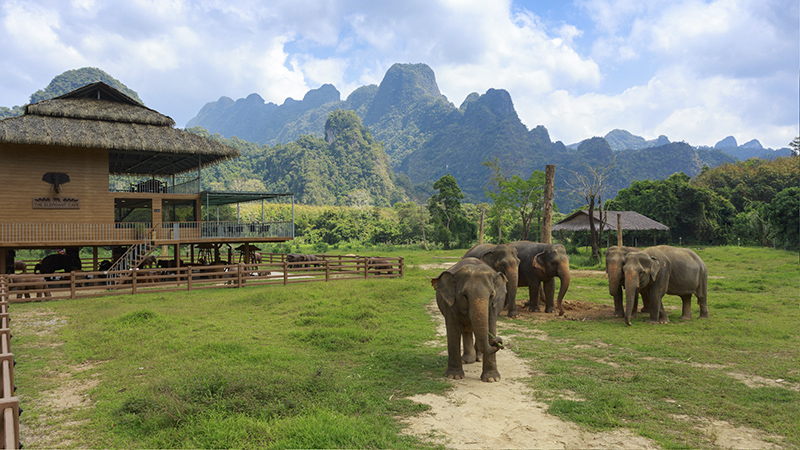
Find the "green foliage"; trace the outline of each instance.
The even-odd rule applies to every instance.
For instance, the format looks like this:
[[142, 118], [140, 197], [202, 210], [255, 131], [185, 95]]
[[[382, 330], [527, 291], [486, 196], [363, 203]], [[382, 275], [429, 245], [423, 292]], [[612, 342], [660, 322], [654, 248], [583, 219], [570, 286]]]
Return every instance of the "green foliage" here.
[[780, 243], [786, 248], [796, 250], [800, 249], [800, 187], [794, 186], [785, 189], [778, 193], [772, 201], [764, 209], [765, 219], [770, 223], [773, 228], [774, 232], [773, 238], [777, 241], [776, 246]]
[[439, 192], [428, 200], [428, 208], [434, 228], [432, 240], [441, 244], [444, 249], [450, 249], [454, 241], [457, 248], [465, 248], [470, 246], [475, 237], [476, 225], [468, 220], [461, 205], [461, 200], [464, 196], [457, 184], [455, 178], [448, 174], [439, 179], [433, 186]]
[[735, 209], [731, 203], [709, 189], [690, 185], [688, 175], [681, 173], [672, 175], [666, 180], [652, 181], [648, 180], [634, 182], [629, 188], [620, 190], [616, 198], [607, 202], [604, 209], [622, 211], [626, 210], [635, 211], [670, 227], [671, 238], [674, 243], [682, 238], [684, 242], [709, 243], [728, 243], [735, 214]]

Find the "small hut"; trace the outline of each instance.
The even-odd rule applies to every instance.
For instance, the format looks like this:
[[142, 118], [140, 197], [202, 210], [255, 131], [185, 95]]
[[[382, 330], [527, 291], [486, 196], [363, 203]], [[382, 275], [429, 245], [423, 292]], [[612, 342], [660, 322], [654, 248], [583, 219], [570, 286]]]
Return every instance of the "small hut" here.
[[[669, 231], [669, 227], [634, 211], [602, 211], [603, 218], [605, 222], [603, 226], [604, 231], [639, 231], [654, 230], [654, 243], [655, 241], [655, 232], [660, 231]], [[579, 210], [553, 225], [552, 231], [590, 231], [588, 210]], [[594, 218], [596, 230], [600, 230], [601, 218], [599, 211], [594, 211]], [[621, 230], [618, 230], [617, 226], [618, 220], [621, 225]]]

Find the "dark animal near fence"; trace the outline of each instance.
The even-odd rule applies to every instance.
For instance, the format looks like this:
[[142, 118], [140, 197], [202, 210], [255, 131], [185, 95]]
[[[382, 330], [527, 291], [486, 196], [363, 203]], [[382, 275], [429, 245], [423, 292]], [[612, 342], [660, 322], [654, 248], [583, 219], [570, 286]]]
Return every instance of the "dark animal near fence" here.
[[316, 255], [310, 254], [297, 254], [293, 253], [287, 255], [286, 258], [287, 262], [317, 262], [312, 264], [305, 264], [301, 267], [320, 267], [319, 259]]
[[78, 271], [82, 269], [81, 261], [77, 253], [70, 253], [66, 254], [51, 254], [42, 259], [40, 263], [36, 264], [34, 269], [34, 273], [50, 274], [60, 270], [65, 272]]

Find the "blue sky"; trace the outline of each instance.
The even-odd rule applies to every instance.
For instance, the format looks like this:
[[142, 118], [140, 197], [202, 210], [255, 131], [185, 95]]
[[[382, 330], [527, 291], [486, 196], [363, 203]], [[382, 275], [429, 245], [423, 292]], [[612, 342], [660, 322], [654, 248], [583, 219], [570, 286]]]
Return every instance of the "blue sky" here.
[[331, 82], [345, 97], [360, 85], [378, 84], [392, 63], [426, 63], [435, 71], [441, 92], [457, 107], [469, 93], [498, 88], [509, 90], [519, 116], [529, 128], [544, 124], [553, 139], [569, 144], [619, 128], [650, 139], [666, 134], [671, 140], [711, 146], [730, 134], [741, 144], [756, 138], [766, 147], [783, 148], [799, 133], [800, 11], [797, 0], [411, 0], [380, 2], [369, 0], [126, 0], [1, 0], [0, 13], [0, 106], [21, 105], [63, 71], [89, 66], [101, 68], [139, 93], [146, 105], [174, 118], [181, 127], [206, 103], [225, 95], [237, 100], [255, 92], [278, 105], [288, 97], [299, 99], [309, 90]]

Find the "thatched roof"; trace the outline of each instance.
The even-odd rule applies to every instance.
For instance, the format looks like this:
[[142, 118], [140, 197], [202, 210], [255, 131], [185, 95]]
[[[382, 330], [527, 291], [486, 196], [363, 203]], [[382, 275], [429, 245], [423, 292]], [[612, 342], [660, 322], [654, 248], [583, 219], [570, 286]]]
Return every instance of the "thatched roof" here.
[[[606, 219], [605, 230], [617, 230], [617, 215], [621, 215], [621, 223], [623, 231], [628, 230], [669, 230], [669, 227], [636, 212], [632, 211], [603, 211], [603, 215]], [[589, 214], [587, 210], [580, 210], [553, 225], [552, 231], [570, 231], [589, 230]], [[594, 210], [595, 225], [599, 230], [600, 213]]]
[[0, 143], [54, 146], [73, 148], [94, 148], [109, 149], [109, 173], [137, 175], [170, 175], [189, 171], [239, 156], [239, 152], [234, 148], [206, 138], [174, 128], [175, 123], [171, 118], [146, 107], [104, 83], [98, 82], [83, 87], [63, 96], [26, 106], [24, 116], [0, 120]]

